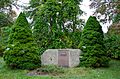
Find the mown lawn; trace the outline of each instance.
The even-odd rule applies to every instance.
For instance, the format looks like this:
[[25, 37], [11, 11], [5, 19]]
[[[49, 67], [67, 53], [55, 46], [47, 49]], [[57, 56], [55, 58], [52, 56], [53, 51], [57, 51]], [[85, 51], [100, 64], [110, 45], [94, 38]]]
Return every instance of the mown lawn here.
[[86, 68], [68, 68], [64, 69], [65, 73], [63, 74], [61, 74], [57, 76], [31, 76], [25, 75], [30, 71], [26, 70], [12, 70], [6, 67], [5, 64], [5, 63], [1, 57], [0, 58], [0, 79], [120, 79], [120, 61], [114, 60], [113, 59], [110, 63], [110, 67], [108, 68], [100, 68], [96, 69]]

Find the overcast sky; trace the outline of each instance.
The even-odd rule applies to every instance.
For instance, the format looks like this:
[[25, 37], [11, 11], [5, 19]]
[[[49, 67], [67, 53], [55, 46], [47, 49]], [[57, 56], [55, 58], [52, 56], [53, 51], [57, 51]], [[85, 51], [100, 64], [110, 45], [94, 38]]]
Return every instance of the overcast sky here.
[[[90, 9], [89, 5], [90, 5], [91, 2], [88, 0], [83, 0], [82, 4], [81, 2], [82, 5], [80, 5], [80, 8], [86, 13], [88, 14], [81, 16], [82, 19], [85, 19], [86, 22], [90, 15], [94, 15], [93, 14], [95, 10], [96, 9]], [[24, 5], [28, 4], [29, 2], [29, 0], [19, 0], [19, 2], [17, 3]], [[106, 33], [107, 31], [107, 26], [111, 25], [108, 23], [104, 25], [102, 24], [101, 23], [103, 31]], [[17, 13], [19, 16], [19, 13], [23, 10], [19, 8], [20, 9], [15, 9], [15, 8], [14, 9]]]

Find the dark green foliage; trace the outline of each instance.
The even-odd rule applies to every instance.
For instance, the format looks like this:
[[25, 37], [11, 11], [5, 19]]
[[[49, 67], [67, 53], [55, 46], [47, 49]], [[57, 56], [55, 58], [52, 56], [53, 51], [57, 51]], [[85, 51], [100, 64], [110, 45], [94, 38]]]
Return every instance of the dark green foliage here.
[[105, 45], [107, 49], [107, 54], [108, 52], [109, 57], [116, 59], [120, 59], [120, 24], [116, 22], [117, 23], [114, 23], [109, 27], [108, 32], [106, 35], [105, 40], [104, 38], [105, 42]]
[[10, 26], [5, 26], [7, 27], [2, 27], [1, 30], [1, 44], [3, 48], [7, 48], [6, 47], [8, 43], [8, 40], [11, 28]]
[[43, 36], [43, 35], [42, 34], [44, 33], [41, 32], [42, 37], [41, 35], [41, 37], [36, 37], [36, 41], [39, 43], [37, 43], [40, 49], [41, 53], [41, 54], [47, 49], [62, 49], [69, 48], [73, 48], [77, 49], [78, 47], [78, 45], [80, 41], [81, 32], [76, 32], [76, 34], [71, 32], [68, 33], [60, 32], [49, 33]]
[[114, 59], [116, 59], [120, 60], [120, 35], [110, 34], [111, 35], [107, 35], [104, 40], [105, 40], [105, 45], [107, 49], [108, 56]]
[[30, 29], [29, 24], [26, 18], [24, 13], [20, 13], [20, 14], [16, 21], [14, 25], [12, 26], [11, 31], [8, 42], [8, 46], [5, 52], [4, 59], [5, 60], [7, 65], [11, 68], [26, 69], [32, 69], [36, 68], [40, 66], [40, 61], [39, 54], [37, 49], [38, 49], [35, 43], [32, 35], [32, 31]]
[[12, 22], [11, 23], [10, 18], [8, 18], [8, 17], [5, 13], [1, 12], [0, 13], [0, 28], [3, 27], [10, 25]]
[[[75, 32], [66, 32], [68, 33], [64, 32], [56, 32], [52, 35], [48, 35], [51, 37], [47, 39], [50, 39], [47, 41], [51, 43], [52, 44], [48, 44], [48, 48], [57, 49], [71, 48], [76, 48], [76, 50], [80, 41], [81, 32], [77, 32], [73, 33]], [[77, 33], [78, 34], [74, 34], [76, 33]], [[79, 41], [78, 42], [78, 40], [79, 40]]]
[[60, 67], [52, 65], [47, 65], [49, 66], [44, 66], [38, 69], [37, 68], [37, 72], [42, 72], [50, 74], [57, 74], [64, 73], [64, 69]]
[[79, 45], [81, 35], [81, 31], [77, 29], [76, 30], [75, 32], [71, 32], [66, 29], [66, 32], [63, 32], [59, 31], [59, 29], [56, 30], [55, 26], [52, 30], [52, 31], [51, 33], [48, 25], [47, 23], [46, 25], [45, 19], [42, 17], [43, 18], [39, 17], [35, 20], [37, 21], [35, 22], [33, 31], [34, 37], [40, 49], [41, 53], [41, 54], [47, 49], [58, 49], [62, 48], [60, 49], [65, 48], [78, 48], [78, 43]]
[[82, 0], [30, 0], [30, 4], [29, 8], [34, 8], [29, 10], [32, 10], [28, 12], [27, 11], [28, 17], [29, 15], [32, 19], [33, 17], [33, 24], [35, 23], [37, 18], [40, 17], [42, 17], [43, 20], [44, 18], [45, 24], [48, 24], [48, 27], [50, 31], [53, 31], [53, 29], [56, 30], [65, 31], [66, 28], [65, 23], [69, 21], [69, 22], [73, 22], [68, 24], [72, 26], [68, 27], [66, 27], [72, 29], [74, 32], [78, 26], [80, 28], [82, 26], [82, 22], [79, 21], [84, 21], [80, 19], [76, 16], [80, 15], [78, 16], [82, 15], [83, 11], [81, 11], [81, 9], [79, 7], [80, 2], [78, 2]]
[[113, 23], [118, 23], [120, 20], [120, 14], [116, 14], [113, 20]]
[[[42, 54], [46, 49], [50, 49], [50, 48], [54, 49], [61, 48], [77, 48], [80, 40], [81, 33], [82, 32], [78, 31], [78, 28], [82, 29], [81, 28], [83, 20], [79, 19], [77, 16], [82, 14], [83, 13], [79, 7], [80, 2], [78, 2], [82, 0], [40, 0], [30, 0], [30, 8], [35, 8], [33, 9], [35, 10], [31, 9], [33, 11], [28, 12], [29, 16], [33, 18], [33, 25], [31, 26], [34, 26], [33, 33], [35, 37], [35, 39], [40, 49], [41, 53]], [[71, 22], [69, 23], [67, 25], [67, 22]]]
[[0, 57], [4, 55], [3, 54], [4, 48], [3, 50], [2, 46], [0, 46]]
[[[6, 47], [8, 42], [9, 33], [10, 33], [10, 26], [11, 26], [11, 23], [9, 23], [7, 24], [7, 20], [3, 18], [2, 19], [4, 19], [4, 21], [3, 20], [1, 20], [1, 18], [0, 18], [0, 21], [1, 22], [0, 25], [2, 26], [0, 27], [0, 56], [2, 56], [5, 49]], [[8, 26], [7, 26], [8, 25]]]
[[10, 17], [9, 19], [8, 17], [5, 13], [1, 12], [0, 13], [0, 43], [1, 47], [3, 43], [2, 40], [3, 36], [2, 38], [3, 31], [2, 33], [3, 30], [2, 29], [6, 27], [11, 25], [13, 23], [10, 21]]
[[72, 45], [68, 48], [70, 48], [77, 49], [80, 42], [81, 35], [81, 31], [77, 30], [74, 32], [67, 32], [69, 33], [65, 35], [68, 36]]
[[0, 9], [6, 7], [10, 5], [13, 0], [1, 0], [0, 3]]
[[80, 50], [81, 48], [83, 52], [81, 59], [80, 58], [81, 63], [80, 64], [85, 66], [88, 67], [95, 67], [108, 66], [109, 60], [107, 57], [107, 53], [105, 51], [105, 46], [102, 44], [104, 44], [103, 42], [103, 38], [104, 36], [103, 35], [102, 28], [98, 21], [97, 21], [96, 17], [92, 16], [90, 16], [82, 33], [80, 46]]

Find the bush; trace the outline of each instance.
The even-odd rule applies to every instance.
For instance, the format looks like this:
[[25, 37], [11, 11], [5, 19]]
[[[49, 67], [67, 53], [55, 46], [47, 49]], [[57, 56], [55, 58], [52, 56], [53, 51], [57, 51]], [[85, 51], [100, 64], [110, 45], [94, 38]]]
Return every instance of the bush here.
[[80, 46], [79, 46], [81, 50], [82, 48], [83, 54], [81, 56], [83, 57], [81, 58], [80, 59], [81, 63], [80, 64], [87, 67], [99, 67], [108, 66], [109, 60], [109, 58], [107, 58], [107, 53], [106, 53], [104, 48], [105, 48], [103, 40], [104, 35], [103, 37], [103, 33], [102, 28], [101, 26], [97, 20], [96, 17], [90, 16], [86, 24], [86, 25], [83, 30], [81, 38]]
[[1, 45], [5, 47], [6, 47], [8, 43], [9, 33], [10, 35], [11, 26], [5, 26], [7, 27], [2, 27], [1, 30], [1, 37], [2, 37], [1, 41]]
[[60, 73], [64, 73], [64, 69], [60, 67], [52, 65], [46, 65], [48, 66], [44, 66], [38, 69], [37, 68], [37, 72], [43, 72], [51, 74], [54, 73], [54, 74], [57, 73], [55, 74]]
[[108, 52], [109, 57], [116, 59], [119, 59], [120, 61], [120, 50], [119, 52], [120, 48], [120, 24], [118, 23], [113, 23], [108, 30], [108, 33], [104, 36], [106, 36], [104, 40], [105, 41], [105, 45], [107, 49], [107, 54]]
[[108, 34], [104, 40], [105, 41], [105, 45], [107, 49], [108, 56], [114, 59], [116, 59], [120, 60], [120, 35], [112, 34], [109, 35]]
[[43, 35], [39, 37], [36, 37], [40, 39], [35, 40], [39, 43], [37, 43], [40, 49], [41, 53], [41, 54], [47, 49], [59, 49], [72, 48], [77, 49], [80, 41], [81, 33], [82, 32], [70, 32], [66, 33], [62, 32], [55, 32], [51, 34], [51, 33], [48, 34], [43, 36]]
[[26, 69], [32, 69], [36, 68], [40, 66], [40, 60], [39, 56], [38, 49], [35, 43], [32, 35], [32, 31], [30, 30], [29, 25], [24, 13], [20, 13], [20, 14], [15, 23], [12, 27], [11, 30], [8, 42], [8, 46], [6, 50], [5, 49], [4, 60], [5, 60], [7, 65], [11, 68]]
[[10, 27], [6, 26], [7, 27], [2, 27], [1, 30], [1, 36], [0, 41], [1, 39], [0, 44], [0, 56], [3, 56], [3, 53], [6, 48], [8, 42], [8, 38], [10, 33]]

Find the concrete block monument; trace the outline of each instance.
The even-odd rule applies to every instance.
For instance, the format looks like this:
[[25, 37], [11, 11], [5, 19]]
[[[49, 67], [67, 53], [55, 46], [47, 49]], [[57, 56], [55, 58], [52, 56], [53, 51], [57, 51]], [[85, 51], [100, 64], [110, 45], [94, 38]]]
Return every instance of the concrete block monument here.
[[75, 67], [79, 65], [80, 61], [79, 59], [81, 51], [80, 49], [49, 49], [47, 50], [42, 54], [41, 59], [42, 65], [55, 65], [63, 67]]

